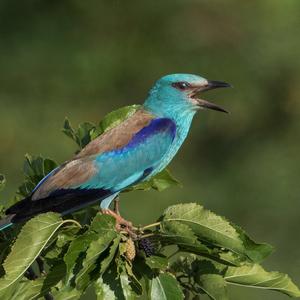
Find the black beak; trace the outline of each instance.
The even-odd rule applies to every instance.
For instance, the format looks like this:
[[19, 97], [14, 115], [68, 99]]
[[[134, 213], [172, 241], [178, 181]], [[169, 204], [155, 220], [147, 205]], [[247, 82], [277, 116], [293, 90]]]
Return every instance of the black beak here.
[[[218, 88], [225, 88], [232, 87], [231, 85], [225, 82], [219, 81], [208, 81], [206, 85], [200, 88], [198, 91], [202, 92]], [[220, 106], [202, 99], [197, 99], [198, 105], [200, 107], [201, 107], [218, 111], [226, 113], [229, 113], [225, 109]]]
[[230, 113], [229, 112], [225, 110], [225, 109], [220, 106], [202, 99], [197, 99], [198, 105], [200, 107], [207, 108], [205, 109], [210, 109], [226, 113]]
[[219, 88], [227, 88], [232, 87], [231, 85], [225, 82], [219, 81], [215, 81], [211, 80], [213, 81], [208, 81], [207, 85], [200, 91], [205, 91], [214, 89]]

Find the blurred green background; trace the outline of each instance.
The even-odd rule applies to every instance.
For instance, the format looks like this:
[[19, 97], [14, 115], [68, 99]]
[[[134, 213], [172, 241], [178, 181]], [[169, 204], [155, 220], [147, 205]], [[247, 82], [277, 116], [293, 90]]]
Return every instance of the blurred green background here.
[[[239, 224], [256, 240], [270, 242], [277, 250], [264, 264], [268, 269], [286, 272], [300, 285], [300, 198], [300, 121], [300, 57], [300, 0], [241, 1], [237, 0], [127, 1], [33, 0], [29, 1], [1, 0], [0, 5], [0, 172], [6, 174], [8, 182], [7, 187], [1, 197], [3, 201], [11, 197], [22, 179], [21, 171], [24, 154], [42, 154], [61, 162], [71, 157], [76, 146], [60, 132], [64, 117], [68, 116], [74, 125], [82, 121], [98, 122], [106, 113], [121, 106], [142, 102], [154, 81], [165, 74], [181, 72], [198, 74], [210, 79], [223, 80], [234, 84], [234, 89], [213, 91], [205, 95], [206, 99], [215, 101], [231, 111], [230, 115], [209, 111], [201, 112], [196, 118], [188, 139], [170, 168], [184, 186], [161, 192], [135, 192], [122, 196], [121, 207], [123, 215], [137, 223], [145, 224], [154, 220], [170, 204], [195, 201]], [[231, 299], [287, 299], [274, 292], [234, 287], [230, 289]]]

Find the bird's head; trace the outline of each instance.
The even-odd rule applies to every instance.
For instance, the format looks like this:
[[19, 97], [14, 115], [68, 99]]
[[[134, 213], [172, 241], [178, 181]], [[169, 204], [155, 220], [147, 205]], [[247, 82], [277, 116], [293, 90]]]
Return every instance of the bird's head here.
[[201, 93], [212, 89], [230, 87], [228, 83], [217, 81], [211, 81], [199, 76], [190, 74], [170, 74], [172, 75], [167, 75], [159, 79], [154, 85], [150, 91], [147, 99], [144, 104], [145, 108], [153, 112], [158, 115], [169, 117], [176, 117], [188, 114], [193, 116], [197, 110], [204, 109], [211, 109], [223, 112], [228, 112], [220, 106], [209, 102], [198, 97]]

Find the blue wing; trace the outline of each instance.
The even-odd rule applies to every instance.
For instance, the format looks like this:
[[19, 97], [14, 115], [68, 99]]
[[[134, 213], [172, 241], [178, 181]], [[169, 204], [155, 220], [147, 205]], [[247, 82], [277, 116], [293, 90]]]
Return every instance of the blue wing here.
[[126, 146], [120, 149], [103, 153], [95, 158], [95, 164], [100, 171], [89, 180], [77, 187], [82, 188], [100, 188], [109, 189], [113, 191], [119, 191], [135, 183], [145, 179], [156, 171], [164, 156], [168, 151], [172, 143], [176, 133], [176, 126], [172, 120], [165, 118], [159, 118], [157, 119], [153, 119], [150, 124], [139, 131]]
[[169, 150], [176, 134], [176, 125], [171, 119], [165, 118], [157, 118], [149, 121], [148, 125], [144, 127], [134, 134], [128, 143], [122, 147], [101, 153], [73, 160], [53, 172], [44, 180], [39, 185], [35, 190], [30, 199], [25, 199], [12, 207], [6, 212], [16, 214], [15, 221], [19, 221], [41, 212], [52, 211], [63, 213], [67, 211], [73, 211], [99, 200], [107, 199], [131, 185], [141, 181], [150, 176], [158, 171], [158, 167]]

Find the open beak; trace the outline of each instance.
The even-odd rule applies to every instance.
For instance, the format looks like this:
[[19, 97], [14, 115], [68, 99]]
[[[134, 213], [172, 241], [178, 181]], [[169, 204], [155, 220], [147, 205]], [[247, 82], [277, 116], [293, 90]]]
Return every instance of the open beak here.
[[196, 87], [195, 85], [195, 90], [192, 95], [192, 96], [196, 101], [198, 106], [202, 108], [210, 109], [223, 112], [225, 113], [229, 113], [225, 109], [220, 106], [202, 99], [195, 97], [199, 92], [202, 92], [218, 88], [226, 88], [231, 87], [231, 85], [225, 82], [219, 81], [207, 81], [207, 84]]

